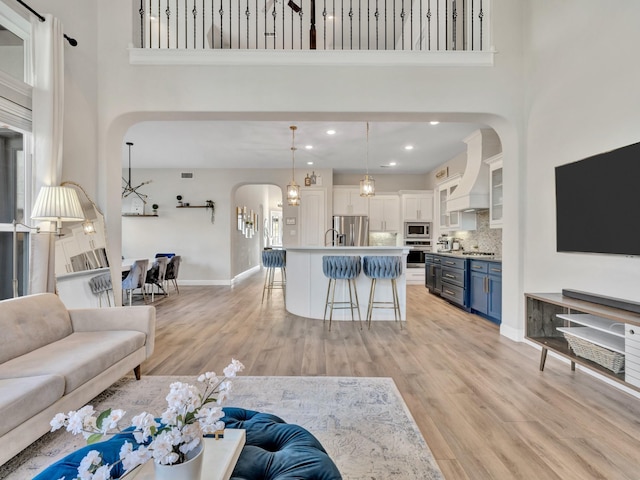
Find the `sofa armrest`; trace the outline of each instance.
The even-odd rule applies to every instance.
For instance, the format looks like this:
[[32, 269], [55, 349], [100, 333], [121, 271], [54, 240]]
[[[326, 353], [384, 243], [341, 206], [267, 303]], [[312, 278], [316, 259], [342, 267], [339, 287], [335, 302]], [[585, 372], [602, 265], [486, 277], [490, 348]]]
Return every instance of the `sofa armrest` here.
[[146, 334], [146, 358], [150, 357], [154, 350], [156, 321], [156, 311], [154, 306], [128, 306], [127, 307], [101, 308], [73, 309], [68, 310], [74, 332], [122, 330], [133, 330], [142, 332]]

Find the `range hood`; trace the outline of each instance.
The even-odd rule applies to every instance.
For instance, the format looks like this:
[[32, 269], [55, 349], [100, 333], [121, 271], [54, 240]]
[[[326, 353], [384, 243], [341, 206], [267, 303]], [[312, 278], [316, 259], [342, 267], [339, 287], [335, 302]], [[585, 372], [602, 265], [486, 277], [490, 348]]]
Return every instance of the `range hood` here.
[[483, 162], [501, 151], [501, 145], [499, 137], [493, 129], [479, 129], [463, 140], [467, 145], [467, 161], [465, 170], [459, 184], [447, 200], [447, 212], [452, 212], [468, 210], [480, 210], [489, 208], [489, 166]]

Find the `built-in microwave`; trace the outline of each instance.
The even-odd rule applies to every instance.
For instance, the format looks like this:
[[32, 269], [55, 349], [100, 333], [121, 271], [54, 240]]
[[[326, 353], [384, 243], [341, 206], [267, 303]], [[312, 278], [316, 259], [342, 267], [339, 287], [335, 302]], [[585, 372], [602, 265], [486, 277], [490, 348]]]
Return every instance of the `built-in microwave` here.
[[405, 239], [427, 239], [431, 238], [431, 222], [405, 222], [404, 235]]

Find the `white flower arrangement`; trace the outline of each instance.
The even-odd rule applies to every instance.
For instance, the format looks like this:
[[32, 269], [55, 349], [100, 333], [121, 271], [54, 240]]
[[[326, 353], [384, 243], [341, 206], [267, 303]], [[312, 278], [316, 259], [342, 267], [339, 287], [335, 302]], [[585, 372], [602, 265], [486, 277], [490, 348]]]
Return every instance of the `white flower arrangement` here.
[[[244, 369], [244, 365], [233, 358], [231, 363], [224, 370], [224, 377], [220, 378], [213, 372], [208, 372], [199, 376], [197, 380], [205, 386], [202, 393], [198, 387], [180, 382], [175, 382], [170, 385], [170, 391], [166, 398], [168, 406], [160, 418], [160, 422], [150, 413], [144, 412], [132, 418], [133, 434], [136, 441], [141, 444], [135, 451], [131, 442], [125, 442], [119, 453], [120, 461], [110, 465], [104, 465], [99, 451], [91, 450], [80, 463], [76, 480], [110, 480], [112, 467], [121, 461], [123, 469], [127, 472], [153, 458], [155, 462], [164, 465], [180, 464], [187, 460], [187, 454], [196, 448], [201, 444], [203, 436], [224, 429], [224, 423], [219, 420], [225, 415], [220, 405], [229, 398], [232, 385], [231, 379]], [[126, 412], [119, 409], [109, 409], [97, 415], [93, 407], [88, 405], [76, 411], [71, 411], [67, 414], [59, 413], [50, 422], [53, 431], [65, 427], [71, 434], [82, 434], [89, 444], [99, 441], [103, 436], [120, 432], [118, 424]]]

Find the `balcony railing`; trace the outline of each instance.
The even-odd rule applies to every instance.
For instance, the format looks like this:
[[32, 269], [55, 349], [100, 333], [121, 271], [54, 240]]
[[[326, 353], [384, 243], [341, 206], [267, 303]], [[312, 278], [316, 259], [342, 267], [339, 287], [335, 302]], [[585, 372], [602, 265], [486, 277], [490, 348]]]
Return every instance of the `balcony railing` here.
[[488, 47], [489, 0], [139, 0], [134, 46], [146, 49], [182, 49], [195, 50], [218, 49], [263, 50], [370, 50], [434, 51], [482, 51]]

